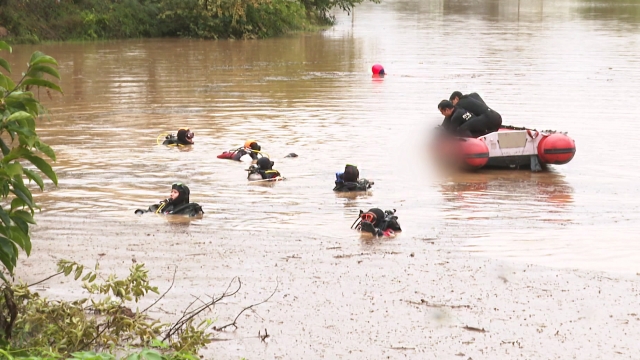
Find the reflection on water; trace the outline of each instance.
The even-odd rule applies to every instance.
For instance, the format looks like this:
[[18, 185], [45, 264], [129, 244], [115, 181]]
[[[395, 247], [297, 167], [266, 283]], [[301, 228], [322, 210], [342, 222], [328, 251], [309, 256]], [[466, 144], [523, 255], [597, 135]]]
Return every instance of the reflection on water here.
[[[637, 4], [611, 1], [428, 0], [419, 1], [398, 0], [359, 6], [353, 18], [338, 13], [338, 25], [319, 34], [305, 34], [261, 41], [203, 41], [171, 39], [16, 46], [8, 58], [13, 64], [24, 64], [37, 48], [58, 59], [65, 95], [43, 100], [53, 116], [39, 124], [39, 134], [57, 151], [60, 186], [35, 194], [44, 209], [38, 216], [60, 226], [41, 227], [41, 235], [63, 234], [82, 216], [117, 222], [125, 235], [129, 226], [168, 226], [156, 216], [133, 217], [133, 210], [164, 198], [172, 181], [185, 182], [192, 190], [191, 199], [204, 207], [205, 216], [188, 226], [220, 230], [279, 231], [286, 237], [293, 229], [302, 229], [312, 237], [334, 236], [344, 242], [357, 241], [349, 227], [361, 208], [397, 208], [404, 235], [390, 241], [400, 244], [412, 237], [451, 239], [453, 244], [485, 254], [514, 257], [537, 262], [561, 258], [589, 268], [594, 263], [604, 268], [622, 263], [600, 255], [607, 254], [629, 259], [640, 255], [630, 239], [639, 229], [637, 176], [640, 172], [640, 154], [636, 145], [640, 124], [631, 120], [640, 110], [640, 104], [619, 94], [634, 94], [640, 81], [637, 52], [638, 30], [620, 23], [638, 25]], [[423, 150], [429, 129], [442, 122], [435, 105], [453, 91], [478, 92], [513, 125], [568, 131], [580, 148], [572, 162], [543, 173], [483, 171], [434, 180]], [[258, 140], [287, 180], [267, 186], [249, 184], [246, 179], [247, 163], [215, 159], [223, 151], [240, 146], [248, 137]], [[362, 176], [376, 182], [369, 194], [332, 194], [334, 175], [347, 163], [357, 163]], [[175, 131], [188, 126], [196, 135], [193, 148], [168, 148], [155, 144], [158, 134]], [[371, 65], [380, 62], [388, 73], [382, 81], [371, 81]], [[540, 245], [539, 253], [518, 247], [517, 241]], [[284, 158], [290, 151], [299, 154], [300, 158]]]
[[[574, 223], [572, 188], [564, 179], [563, 175], [553, 172], [533, 173], [529, 171], [484, 171], [476, 173], [462, 173], [451, 176], [440, 183], [440, 188], [444, 201], [442, 209], [447, 225], [451, 227], [464, 227], [475, 234], [471, 238], [495, 237], [495, 233], [503, 229], [510, 229], [514, 228], [536, 230], [547, 229], [547, 231]], [[474, 242], [470, 241], [468, 245], [473, 246]]]
[[640, 2], [633, 0], [580, 0], [578, 6], [578, 10], [581, 15], [588, 19], [599, 20], [619, 20], [632, 25], [637, 28], [640, 20]]

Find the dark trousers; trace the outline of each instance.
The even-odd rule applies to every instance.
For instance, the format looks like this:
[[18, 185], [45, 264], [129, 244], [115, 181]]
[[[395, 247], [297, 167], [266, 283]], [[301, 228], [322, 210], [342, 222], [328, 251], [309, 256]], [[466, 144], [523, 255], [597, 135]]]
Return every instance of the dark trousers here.
[[486, 111], [486, 113], [468, 120], [457, 129], [458, 135], [464, 137], [479, 137], [498, 130], [502, 124], [502, 119], [500, 114], [492, 110]]

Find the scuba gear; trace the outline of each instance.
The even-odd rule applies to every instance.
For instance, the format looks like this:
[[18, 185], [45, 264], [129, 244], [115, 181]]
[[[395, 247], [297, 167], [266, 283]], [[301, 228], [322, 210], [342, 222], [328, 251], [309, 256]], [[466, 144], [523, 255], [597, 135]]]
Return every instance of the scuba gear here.
[[261, 151], [261, 146], [254, 140], [247, 140], [243, 146], [236, 149], [225, 151], [221, 154], [217, 156], [217, 158], [224, 159], [228, 159], [238, 161], [245, 155], [249, 155], [252, 159], [253, 162], [257, 161], [261, 157], [269, 157], [268, 154]]
[[[187, 128], [185, 129], [183, 128], [178, 130], [177, 135], [171, 134], [166, 135], [165, 139], [162, 143], [162, 145], [192, 145], [193, 141], [194, 133]], [[158, 138], [162, 136], [161, 134]]]
[[346, 182], [356, 182], [359, 178], [359, 171], [356, 165], [347, 164], [344, 171], [343, 176], [343, 181]]
[[[365, 191], [370, 190], [373, 184], [375, 183], [366, 179], [360, 179], [356, 182], [350, 182], [336, 181], [333, 191], [340, 192]], [[337, 178], [339, 173], [336, 173]]]
[[157, 214], [170, 215], [186, 215], [190, 217], [198, 216], [204, 214], [202, 207], [196, 203], [187, 203], [179, 205], [175, 205], [168, 202], [164, 201], [160, 203], [152, 205], [147, 209], [138, 209], [133, 213], [140, 215], [145, 213], [152, 212]]
[[372, 208], [366, 212], [360, 211], [358, 219], [352, 224], [351, 228], [363, 232], [367, 232], [372, 234], [375, 236], [390, 236], [396, 232], [402, 230], [397, 220], [399, 218], [395, 215], [396, 209], [383, 211], [378, 208]]
[[164, 200], [157, 204], [151, 205], [147, 210], [141, 209], [135, 210], [134, 214], [142, 214], [148, 212], [153, 212], [157, 214], [164, 214], [187, 215], [191, 217], [204, 214], [202, 208], [198, 203], [189, 203], [190, 189], [182, 183], [177, 182], [172, 184], [172, 190], [176, 190], [178, 192], [178, 196], [174, 199], [170, 198]]
[[356, 165], [346, 164], [344, 172], [336, 172], [336, 177], [335, 186], [332, 191], [342, 192], [359, 191], [366, 191], [370, 189], [374, 182], [370, 181], [366, 179], [359, 179], [359, 171]]
[[277, 170], [273, 169], [274, 162], [267, 157], [261, 157], [257, 162], [257, 164], [252, 165], [245, 171], [249, 171], [247, 180], [258, 180], [256, 174], [260, 175], [262, 180], [277, 180], [277, 178], [281, 178], [281, 174]]

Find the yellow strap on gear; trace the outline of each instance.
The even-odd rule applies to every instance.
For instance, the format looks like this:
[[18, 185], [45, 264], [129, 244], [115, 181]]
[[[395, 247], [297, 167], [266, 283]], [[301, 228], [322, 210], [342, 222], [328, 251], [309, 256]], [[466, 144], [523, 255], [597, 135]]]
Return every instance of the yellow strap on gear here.
[[161, 134], [157, 137], [157, 144], [159, 145], [161, 144], [160, 139], [160, 138], [164, 136], [165, 137], [170, 134], [166, 133], [163, 133]]
[[164, 202], [162, 202], [158, 207], [158, 208], [155, 213], [157, 214], [160, 213], [161, 210], [165, 207], [166, 203]]

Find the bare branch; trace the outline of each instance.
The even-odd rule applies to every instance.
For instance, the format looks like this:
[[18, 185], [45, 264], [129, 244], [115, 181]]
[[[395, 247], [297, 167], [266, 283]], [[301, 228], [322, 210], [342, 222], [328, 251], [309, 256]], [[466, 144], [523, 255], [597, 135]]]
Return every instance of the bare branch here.
[[276, 282], [276, 287], [270, 296], [261, 302], [251, 305], [243, 309], [236, 317], [232, 323], [225, 325], [221, 327], [214, 327], [213, 329], [217, 331], [222, 331], [226, 328], [232, 326], [234, 326], [234, 328], [237, 328], [236, 322], [240, 315], [245, 311], [254, 307], [262, 304], [266, 302], [271, 299], [276, 292], [279, 286], [279, 282], [277, 278], [276, 277], [277, 284]]
[[37, 285], [46, 281], [56, 276], [63, 274], [64, 272], [61, 271], [46, 278], [37, 282], [33, 283], [29, 285], [27, 285], [27, 287], [31, 287]]
[[[182, 317], [171, 326], [167, 331], [162, 341], [166, 341], [181, 330], [187, 323], [202, 312], [214, 305], [218, 302], [227, 297], [230, 297], [238, 293], [242, 286], [242, 283], [239, 277], [234, 277], [230, 282], [228, 286], [224, 292], [218, 298], [214, 298], [210, 301], [200, 306], [189, 312], [185, 311]], [[238, 288], [233, 291], [234, 292], [228, 293], [228, 292], [232, 285], [236, 280], [238, 283]], [[193, 305], [196, 301], [201, 300], [197, 297], [189, 306], [187, 309]]]
[[174, 264], [174, 270], [172, 282], [169, 288], [154, 302], [149, 306], [140, 312], [140, 313], [144, 313], [152, 307], [157, 303], [170, 291], [174, 284], [177, 270], [177, 265]]

